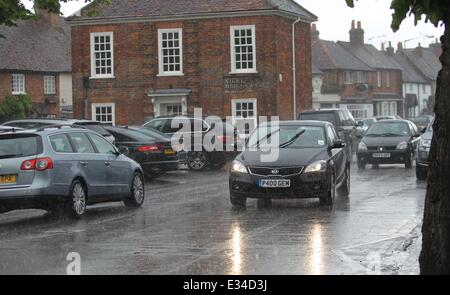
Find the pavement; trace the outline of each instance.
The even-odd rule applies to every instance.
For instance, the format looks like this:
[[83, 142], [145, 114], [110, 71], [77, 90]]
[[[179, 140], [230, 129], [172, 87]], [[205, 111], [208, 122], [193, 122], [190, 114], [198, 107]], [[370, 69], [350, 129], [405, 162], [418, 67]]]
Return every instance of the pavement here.
[[421, 244], [420, 233], [426, 187], [426, 183], [416, 181], [414, 169], [406, 169], [400, 165], [391, 165], [359, 171], [353, 163], [351, 177], [352, 187], [349, 197], [338, 196], [333, 207], [321, 207], [317, 199], [289, 200], [277, 200], [269, 207], [258, 206], [257, 200], [249, 200], [245, 210], [234, 210], [229, 203], [228, 174], [226, 170], [197, 173], [181, 170], [169, 173], [146, 184], [146, 202], [141, 209], [128, 209], [120, 203], [108, 203], [90, 207], [86, 217], [78, 221], [50, 215], [40, 210], [16, 211], [0, 214], [0, 274], [66, 274], [72, 252], [79, 253], [81, 274], [250, 274], [418, 274], [418, 260]]

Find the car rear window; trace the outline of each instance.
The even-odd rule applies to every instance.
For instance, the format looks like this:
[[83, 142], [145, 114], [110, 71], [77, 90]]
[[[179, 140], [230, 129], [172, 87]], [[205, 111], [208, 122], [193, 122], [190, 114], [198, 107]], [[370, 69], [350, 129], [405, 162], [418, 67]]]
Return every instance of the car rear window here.
[[42, 152], [42, 144], [40, 136], [33, 134], [10, 134], [6, 135], [0, 135], [0, 159], [13, 158], [17, 158], [26, 157], [39, 154]]
[[329, 122], [336, 126], [336, 118], [335, 113], [331, 112], [319, 112], [315, 113], [301, 113], [299, 117], [300, 117], [300, 120], [305, 120], [324, 121]]
[[109, 136], [111, 135], [102, 125], [93, 123], [95, 124], [75, 124], [81, 126], [82, 126], [85, 128], [98, 133], [103, 136]]
[[111, 131], [114, 135], [119, 133], [119, 136], [115, 136], [117, 142], [121, 142], [122, 137], [123, 138], [127, 138], [129, 142], [153, 142], [156, 138], [151, 136], [150, 135], [133, 129], [123, 128], [115, 128], [114, 131]]

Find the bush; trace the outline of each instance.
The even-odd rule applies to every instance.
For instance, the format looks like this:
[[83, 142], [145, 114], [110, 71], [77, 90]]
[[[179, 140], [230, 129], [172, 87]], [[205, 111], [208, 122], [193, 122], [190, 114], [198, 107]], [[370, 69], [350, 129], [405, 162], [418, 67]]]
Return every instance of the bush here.
[[11, 95], [6, 97], [4, 101], [0, 103], [0, 122], [9, 120], [20, 119], [24, 118], [30, 115], [33, 111], [32, 103], [30, 97], [26, 95]]

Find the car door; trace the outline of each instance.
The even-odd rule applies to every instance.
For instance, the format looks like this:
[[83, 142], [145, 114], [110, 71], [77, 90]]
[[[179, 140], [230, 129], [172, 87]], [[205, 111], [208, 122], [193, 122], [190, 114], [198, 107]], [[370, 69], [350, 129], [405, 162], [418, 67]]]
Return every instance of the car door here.
[[106, 159], [105, 155], [97, 154], [90, 140], [85, 132], [72, 132], [74, 133], [67, 133], [71, 143], [78, 163], [79, 168], [84, 177], [88, 187], [88, 192], [89, 198], [98, 198], [107, 194], [107, 179], [105, 163]]
[[122, 196], [128, 193], [131, 181], [131, 166], [129, 160], [123, 155], [118, 153], [116, 149], [104, 138], [94, 133], [89, 133], [88, 135], [92, 142], [95, 148], [97, 153], [104, 157], [104, 166], [106, 169], [107, 191], [108, 198], [114, 198], [118, 196]]
[[[347, 160], [345, 156], [345, 149], [341, 148], [339, 149], [331, 149], [331, 157], [334, 162], [335, 168], [336, 178], [337, 182], [340, 182], [344, 176], [345, 173], [346, 163]], [[327, 126], [326, 131], [327, 129], [327, 136], [331, 146], [333, 143], [337, 138], [338, 140], [338, 136], [335, 129], [331, 126]]]

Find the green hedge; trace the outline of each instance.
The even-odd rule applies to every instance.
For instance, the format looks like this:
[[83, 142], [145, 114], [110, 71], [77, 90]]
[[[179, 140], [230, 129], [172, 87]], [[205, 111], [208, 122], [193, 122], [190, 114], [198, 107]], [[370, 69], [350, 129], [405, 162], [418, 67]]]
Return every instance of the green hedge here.
[[9, 120], [25, 118], [31, 114], [33, 110], [31, 99], [28, 95], [13, 95], [7, 96], [3, 102], [0, 102], [0, 122]]

